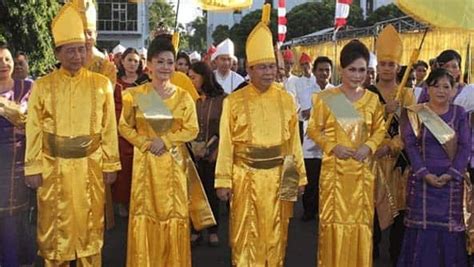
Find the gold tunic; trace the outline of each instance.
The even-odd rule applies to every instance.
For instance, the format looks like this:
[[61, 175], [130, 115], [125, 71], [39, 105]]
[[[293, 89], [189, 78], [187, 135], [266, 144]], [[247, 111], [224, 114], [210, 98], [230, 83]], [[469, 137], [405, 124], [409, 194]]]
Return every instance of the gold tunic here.
[[120, 134], [134, 146], [134, 155], [132, 185], [129, 220], [127, 255], [127, 266], [175, 267], [191, 266], [189, 216], [187, 178], [182, 164], [183, 144], [194, 139], [199, 132], [195, 105], [189, 94], [177, 86], [175, 93], [169, 98], [162, 101], [172, 113], [174, 122], [172, 127], [159, 135], [166, 145], [167, 152], [161, 156], [156, 156], [148, 152], [148, 146], [157, 135], [151, 126], [145, 119], [143, 112], [137, 108], [137, 95], [146, 93], [150, 90], [154, 90], [150, 82], [137, 87], [129, 88], [123, 95], [123, 109], [119, 124]]
[[292, 97], [286, 92], [273, 85], [264, 93], [260, 92], [250, 83], [244, 88], [229, 95], [224, 101], [220, 127], [220, 138], [217, 162], [215, 188], [232, 188], [230, 224], [230, 244], [232, 248], [232, 263], [236, 266], [250, 266], [254, 267], [275, 266], [283, 266], [286, 246], [288, 225], [293, 205], [292, 202], [280, 201], [279, 194], [282, 164], [277, 166], [264, 169], [256, 167], [251, 167], [238, 159], [237, 155], [242, 151], [241, 147], [255, 147], [263, 149], [288, 144], [288, 152], [295, 156], [296, 165], [300, 176], [299, 185], [307, 184], [299, 135], [296, 110]]
[[93, 72], [95, 72], [103, 75], [110, 79], [110, 80], [115, 87], [115, 85], [117, 77], [117, 70], [115, 64], [107, 59], [106, 56], [101, 53], [98, 49], [94, 47], [93, 50], [93, 55], [91, 60], [90, 61], [86, 63], [85, 68]]
[[[105, 76], [81, 69], [74, 77], [61, 68], [35, 82], [29, 102], [28, 115], [26, 127], [26, 152], [25, 175], [42, 174], [43, 184], [37, 190], [38, 212], [37, 238], [39, 249], [39, 254], [46, 259], [51, 260], [67, 261], [100, 253], [103, 245], [104, 223], [104, 185], [102, 172], [114, 172], [120, 169], [117, 134], [112, 84]], [[54, 152], [45, 152], [49, 140], [63, 140], [70, 141], [71, 137], [84, 138], [92, 137], [100, 139], [98, 149], [87, 151], [88, 156], [69, 155], [61, 150]], [[61, 157], [50, 156], [55, 153], [61, 154]]]
[[[337, 159], [331, 151], [338, 144], [356, 149], [357, 145], [352, 142], [350, 138], [356, 136], [374, 152], [382, 141], [385, 134], [382, 108], [376, 95], [368, 91], [358, 100], [352, 103], [353, 107], [365, 122], [365, 127], [352, 127], [352, 132], [348, 133], [342, 128], [349, 129], [346, 125], [339, 125], [332, 111], [322, 99], [320, 94], [342, 94], [339, 88], [331, 88], [317, 94], [313, 95], [313, 107], [307, 130], [309, 137], [315, 141], [322, 149], [324, 153], [320, 178], [320, 189], [319, 196], [320, 200], [319, 225], [318, 266], [323, 267], [363, 266], [368, 267], [372, 266], [372, 231], [374, 211], [374, 176], [371, 172], [370, 167], [371, 158], [365, 162], [361, 163], [353, 159], [343, 160]], [[361, 132], [364, 128], [367, 132]]]

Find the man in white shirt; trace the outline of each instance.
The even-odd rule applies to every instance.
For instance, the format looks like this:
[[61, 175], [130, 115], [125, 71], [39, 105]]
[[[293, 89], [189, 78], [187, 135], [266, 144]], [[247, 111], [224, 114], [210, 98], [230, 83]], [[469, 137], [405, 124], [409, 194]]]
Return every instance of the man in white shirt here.
[[316, 58], [313, 64], [313, 73], [316, 78], [316, 85], [322, 90], [334, 87], [330, 82], [332, 75], [333, 64], [331, 60], [327, 57], [325, 56], [321, 56]]
[[299, 115], [300, 137], [303, 142], [303, 126], [304, 116], [308, 115], [309, 118], [309, 112], [307, 115], [302, 103], [303, 103], [309, 99], [307, 98], [311, 98], [312, 92], [316, 86], [316, 79], [312, 72], [312, 60], [310, 56], [303, 52], [300, 57], [299, 62], [301, 68], [303, 73], [302, 77], [298, 77], [295, 83], [295, 91], [296, 99], [299, 109]]
[[228, 38], [216, 46], [216, 50], [211, 57], [211, 61], [215, 64], [216, 68], [214, 72], [216, 77], [217, 82], [223, 87], [224, 91], [228, 94], [237, 88], [241, 83], [245, 81], [243, 77], [237, 73], [231, 70], [233, 58], [235, 58], [234, 53], [234, 45], [232, 41]]

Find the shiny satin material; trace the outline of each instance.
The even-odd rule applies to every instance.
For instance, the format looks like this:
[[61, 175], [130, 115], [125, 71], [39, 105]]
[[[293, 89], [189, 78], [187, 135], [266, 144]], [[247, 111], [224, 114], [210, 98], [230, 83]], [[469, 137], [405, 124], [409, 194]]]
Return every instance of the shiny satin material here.
[[64, 137], [55, 135], [50, 133], [44, 132], [43, 135], [43, 153], [49, 156], [54, 157], [69, 159], [86, 157], [90, 155], [97, 150], [100, 146], [101, 138], [100, 133], [92, 136], [84, 135], [86, 136]]
[[294, 155], [288, 155], [284, 157], [282, 169], [279, 197], [282, 201], [296, 202], [298, 197], [299, 175]]
[[106, 57], [95, 47], [93, 47], [93, 55], [92, 59], [88, 62], [86, 64], [85, 68], [93, 72], [101, 74], [107, 77], [111, 82], [114, 87], [116, 82], [117, 76], [117, 70], [114, 63], [106, 59]]
[[177, 86], [172, 97], [162, 100], [174, 118], [183, 122], [177, 130], [173, 128], [159, 135], [166, 145], [167, 152], [160, 156], [156, 156], [148, 151], [148, 147], [153, 139], [158, 136], [136, 105], [136, 98], [138, 94], [145, 94], [154, 88], [148, 83], [143, 85], [129, 89], [123, 93], [123, 109], [119, 124], [120, 134], [135, 147], [134, 152], [132, 187], [130, 204], [127, 252], [127, 266], [172, 267], [191, 266], [190, 233], [189, 223], [190, 219], [189, 212], [188, 179], [186, 171], [180, 163], [172, 153], [180, 153], [178, 158], [184, 158], [180, 146], [194, 139], [199, 132], [194, 102], [188, 93]]
[[[363, 96], [358, 100], [350, 104], [363, 119], [362, 123], [367, 126], [354, 126], [351, 130], [359, 132], [351, 132], [347, 134], [330, 108], [321, 98], [321, 93], [313, 95], [313, 107], [307, 131], [308, 135], [321, 147], [324, 152], [320, 179], [320, 207], [318, 266], [322, 267], [343, 266], [372, 266], [372, 233], [374, 210], [374, 204], [375, 178], [370, 168], [372, 159], [370, 155], [367, 161], [361, 162], [350, 159], [343, 160], [336, 158], [332, 151], [337, 144], [356, 149], [360, 146], [359, 142], [368, 146], [373, 153], [382, 141], [385, 135], [383, 116], [383, 110], [376, 95], [366, 90]], [[339, 88], [324, 89], [327, 94], [342, 94]], [[353, 139], [352, 136], [360, 136], [362, 139]]]
[[138, 107], [142, 112], [144, 117], [146, 120], [157, 134], [163, 133], [167, 131], [172, 127], [173, 121], [173, 117], [170, 110], [166, 106], [162, 99], [155, 90], [149, 90], [143, 93], [137, 94], [135, 99]]
[[22, 110], [21, 106], [13, 101], [8, 100], [4, 97], [0, 96], [0, 116], [3, 117], [16, 126], [23, 126], [26, 121], [26, 115], [24, 110]]
[[[288, 143], [288, 154], [294, 155], [299, 175], [299, 186], [307, 184], [299, 135], [296, 109], [292, 97], [286, 92], [273, 85], [263, 93], [250, 84], [240, 90], [229, 95], [224, 101], [220, 127], [219, 151], [217, 161], [215, 188], [231, 188], [232, 192], [230, 219], [230, 243], [232, 250], [232, 265], [239, 267], [283, 266], [285, 257], [289, 219], [292, 215], [293, 203], [280, 200], [279, 194], [281, 186], [282, 158], [281, 148], [282, 144]], [[241, 144], [247, 147], [254, 147], [267, 148], [280, 146], [279, 150], [271, 153], [261, 151], [266, 158], [274, 158], [279, 160], [280, 164], [272, 168], [255, 168], [242, 163], [236, 155], [241, 153]]]
[[[33, 87], [28, 106], [28, 115], [26, 127], [26, 152], [25, 175], [42, 174], [43, 184], [37, 189], [38, 215], [37, 238], [40, 256], [49, 260], [67, 261], [100, 253], [103, 245], [104, 223], [104, 187], [103, 172], [114, 172], [120, 169], [117, 134], [112, 87], [109, 80], [101, 75], [82, 69], [73, 77], [67, 71], [60, 69], [36, 81]], [[86, 136], [101, 135], [100, 147], [85, 158], [62, 158], [50, 156], [43, 152], [44, 146], [43, 142], [45, 133], [52, 133], [58, 136]]]

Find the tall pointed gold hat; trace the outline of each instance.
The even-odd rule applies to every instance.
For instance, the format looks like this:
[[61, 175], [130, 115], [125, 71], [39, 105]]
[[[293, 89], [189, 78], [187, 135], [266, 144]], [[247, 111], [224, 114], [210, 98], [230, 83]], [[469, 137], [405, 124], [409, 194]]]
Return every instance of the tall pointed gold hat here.
[[69, 2], [62, 7], [57, 15], [52, 22], [52, 32], [55, 46], [58, 47], [66, 44], [75, 43], [85, 43], [84, 27], [81, 20], [81, 16], [77, 9]]
[[77, 8], [81, 15], [84, 26], [85, 29], [96, 30], [97, 24], [97, 10], [92, 0], [72, 0], [73, 5]]
[[247, 65], [251, 66], [262, 63], [276, 63], [275, 55], [273, 47], [273, 40], [271, 30], [267, 27], [270, 20], [271, 10], [271, 4], [265, 4], [262, 9], [262, 18], [260, 22], [256, 25], [249, 35], [247, 39], [246, 45]]
[[396, 30], [393, 25], [389, 24], [380, 32], [376, 41], [376, 53], [378, 61], [393, 61], [397, 63], [401, 62], [403, 51], [403, 44], [401, 38]]

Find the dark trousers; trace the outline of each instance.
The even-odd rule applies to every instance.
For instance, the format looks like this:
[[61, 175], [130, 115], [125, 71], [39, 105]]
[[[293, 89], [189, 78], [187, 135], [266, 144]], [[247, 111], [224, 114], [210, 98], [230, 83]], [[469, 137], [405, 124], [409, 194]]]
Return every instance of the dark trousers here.
[[19, 220], [18, 216], [6, 216], [0, 219], [0, 250], [1, 266], [8, 266], [15, 267], [20, 266], [19, 258], [20, 252], [20, 244], [19, 235], [17, 227], [17, 224]]
[[405, 215], [405, 211], [399, 211], [399, 215], [398, 216], [394, 218], [394, 222], [391, 227], [390, 232], [389, 240], [390, 242], [389, 250], [390, 256], [393, 266], [397, 266], [397, 262], [401, 252], [401, 249], [403, 241], [405, 229], [404, 220]]
[[304, 135], [304, 122], [302, 121], [298, 121], [299, 129], [299, 133], [301, 144], [303, 143]]
[[321, 166], [321, 159], [317, 158], [305, 159], [304, 158], [304, 162], [308, 181], [308, 183], [305, 187], [304, 193], [302, 198], [304, 211], [304, 215], [307, 217], [314, 217], [318, 215], [319, 203], [319, 181]]
[[210, 162], [206, 160], [198, 160], [196, 163], [198, 172], [200, 177], [206, 194], [212, 211], [216, 220], [217, 224], [215, 226], [208, 228], [209, 233], [213, 234], [217, 234], [218, 230], [219, 214], [219, 209], [220, 201], [217, 196], [216, 191], [214, 187], [216, 163], [214, 162]]

